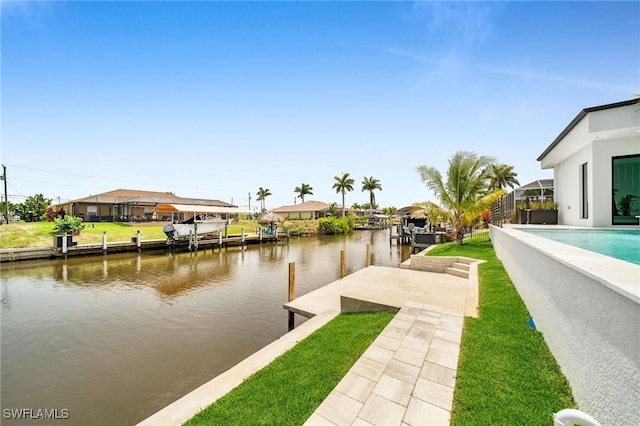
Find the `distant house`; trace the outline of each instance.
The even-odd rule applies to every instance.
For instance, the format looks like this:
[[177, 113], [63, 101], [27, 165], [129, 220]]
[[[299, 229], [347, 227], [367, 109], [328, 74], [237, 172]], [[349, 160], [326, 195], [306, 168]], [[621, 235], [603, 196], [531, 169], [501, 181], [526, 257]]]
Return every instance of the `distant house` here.
[[594, 227], [606, 227], [614, 225], [638, 225], [640, 213], [640, 107], [636, 99], [583, 109], [538, 158], [543, 169], [554, 169], [554, 192], [559, 211], [558, 224]]
[[327, 216], [327, 211], [330, 206], [326, 203], [318, 201], [306, 201], [306, 202], [299, 204], [280, 206], [272, 211], [286, 218], [293, 219], [314, 219]]
[[163, 213], [156, 214], [154, 210], [157, 205], [162, 204], [194, 205], [224, 207], [237, 207], [231, 204], [217, 200], [185, 198], [163, 192], [145, 191], [126, 189], [115, 190], [70, 201], [66, 203], [55, 206], [56, 210], [63, 210], [67, 214], [81, 217], [86, 221], [110, 221], [114, 222], [121, 221], [134, 221], [171, 219], [171, 212], [165, 217], [159, 216]]
[[554, 201], [554, 179], [539, 179], [517, 188], [510, 192], [503, 198], [501, 203], [502, 213], [502, 217], [509, 218], [512, 212], [516, 212], [516, 206], [521, 203], [525, 203], [527, 200], [532, 201]]

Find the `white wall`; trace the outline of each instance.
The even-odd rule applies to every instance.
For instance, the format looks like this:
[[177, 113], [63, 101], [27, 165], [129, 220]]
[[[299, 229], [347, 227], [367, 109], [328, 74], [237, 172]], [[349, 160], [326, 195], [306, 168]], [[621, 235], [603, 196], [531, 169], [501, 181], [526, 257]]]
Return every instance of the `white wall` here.
[[640, 266], [610, 258], [512, 229], [491, 226], [491, 238], [496, 251], [545, 340], [571, 385], [574, 397], [582, 410], [593, 416], [604, 425], [636, 425], [640, 423]]
[[[555, 200], [558, 205], [558, 223], [562, 225], [581, 226], [589, 227], [593, 226], [593, 208], [594, 204], [593, 179], [593, 175], [594, 165], [592, 160], [593, 154], [592, 145], [588, 145], [564, 161], [557, 164], [554, 169], [554, 191]], [[589, 212], [587, 219], [580, 219], [581, 211], [580, 200], [581, 196], [580, 179], [581, 165], [588, 162], [587, 171], [589, 180], [588, 184]]]

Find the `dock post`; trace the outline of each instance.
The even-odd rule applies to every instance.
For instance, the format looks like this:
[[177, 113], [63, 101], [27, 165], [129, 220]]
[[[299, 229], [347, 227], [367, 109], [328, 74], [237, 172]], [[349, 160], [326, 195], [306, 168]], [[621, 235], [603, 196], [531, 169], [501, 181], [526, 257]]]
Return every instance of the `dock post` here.
[[[289, 302], [295, 299], [295, 262], [289, 262], [289, 272], [288, 295], [288, 300]], [[293, 311], [288, 311], [288, 328], [290, 332], [295, 326], [294, 313]]]
[[194, 219], [194, 235], [193, 244], [196, 252], [198, 249], [198, 240], [197, 227], [197, 223]]
[[345, 253], [344, 249], [342, 249], [340, 255], [340, 278], [344, 278], [345, 274]]
[[370, 266], [371, 263], [370, 258], [371, 260], [370, 248], [370, 244], [367, 244], [366, 247], [366, 261], [365, 263], [366, 267]]
[[289, 302], [295, 299], [295, 262], [289, 262], [289, 274], [288, 295], [288, 300]]
[[62, 253], [64, 258], [66, 259], [67, 255], [67, 248], [68, 250], [67, 243], [67, 234], [66, 231], [63, 235], [62, 244]]
[[218, 231], [218, 243], [220, 250], [222, 246], [222, 232], [220, 231]]
[[107, 252], [107, 232], [105, 231], [103, 232], [102, 241], [102, 245], [103, 253], [106, 254]]
[[241, 230], [241, 245], [243, 249], [245, 245], [245, 236], [244, 227], [242, 227]]
[[140, 230], [137, 230], [136, 237], [136, 246], [139, 253], [141, 250], [141, 245]]
[[276, 225], [275, 232], [275, 239], [277, 243], [278, 240], [278, 229]]
[[259, 240], [261, 244], [263, 236], [262, 229], [263, 228], [260, 228], [259, 231]]

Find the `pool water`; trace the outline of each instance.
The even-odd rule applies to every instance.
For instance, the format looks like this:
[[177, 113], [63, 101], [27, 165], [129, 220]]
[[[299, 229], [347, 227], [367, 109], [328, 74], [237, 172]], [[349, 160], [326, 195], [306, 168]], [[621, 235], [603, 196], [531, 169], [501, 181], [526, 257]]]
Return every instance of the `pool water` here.
[[625, 261], [640, 265], [640, 230], [576, 229], [555, 229], [551, 230], [543, 229], [527, 229], [519, 228], [519, 230], [570, 245], [615, 258]]

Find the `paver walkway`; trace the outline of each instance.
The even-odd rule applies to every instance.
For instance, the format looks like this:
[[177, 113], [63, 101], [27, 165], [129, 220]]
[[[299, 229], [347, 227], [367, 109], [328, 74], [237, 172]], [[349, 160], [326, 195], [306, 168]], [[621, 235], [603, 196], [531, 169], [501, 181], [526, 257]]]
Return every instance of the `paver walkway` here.
[[305, 424], [314, 425], [449, 425], [464, 316], [464, 312], [416, 302], [407, 302]]

